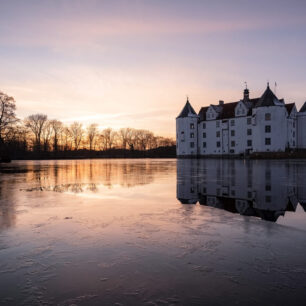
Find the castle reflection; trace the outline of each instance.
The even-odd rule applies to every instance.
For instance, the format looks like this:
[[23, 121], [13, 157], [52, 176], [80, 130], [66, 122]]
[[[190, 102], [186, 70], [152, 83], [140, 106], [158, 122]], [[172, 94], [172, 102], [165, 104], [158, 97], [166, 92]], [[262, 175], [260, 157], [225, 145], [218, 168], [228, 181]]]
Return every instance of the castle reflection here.
[[177, 161], [177, 199], [183, 204], [195, 204], [198, 202], [202, 205], [210, 206], [246, 216], [255, 216], [265, 220], [276, 222], [279, 216], [284, 216], [287, 211], [295, 211], [299, 202], [306, 212], [306, 168], [305, 163], [300, 162], [260, 160], [255, 161], [251, 160], [193, 159], [181, 159]]

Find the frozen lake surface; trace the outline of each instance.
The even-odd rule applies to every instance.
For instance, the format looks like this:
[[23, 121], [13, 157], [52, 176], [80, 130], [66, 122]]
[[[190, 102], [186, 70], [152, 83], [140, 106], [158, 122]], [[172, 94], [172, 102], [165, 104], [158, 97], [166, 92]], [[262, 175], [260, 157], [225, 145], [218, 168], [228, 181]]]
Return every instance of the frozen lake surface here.
[[144, 160], [79, 160], [57, 161], [21, 161], [6, 165], [0, 165], [0, 305], [6, 305], [294, 305], [305, 305], [306, 295], [306, 185], [306, 161], [180, 160]]

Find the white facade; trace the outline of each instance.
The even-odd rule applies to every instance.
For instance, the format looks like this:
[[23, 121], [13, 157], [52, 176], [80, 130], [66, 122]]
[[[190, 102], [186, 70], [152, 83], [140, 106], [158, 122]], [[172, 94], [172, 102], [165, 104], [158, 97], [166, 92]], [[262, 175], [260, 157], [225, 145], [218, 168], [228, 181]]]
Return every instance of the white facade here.
[[265, 92], [260, 98], [250, 99], [248, 89], [244, 89], [244, 96], [242, 100], [230, 103], [219, 102], [219, 104], [201, 108], [199, 115], [194, 111], [188, 100], [180, 115], [176, 119], [177, 156], [182, 157], [186, 156], [211, 155], [239, 155], [257, 152], [284, 152], [287, 150], [306, 149], [306, 104], [298, 113], [294, 103], [289, 104], [285, 104], [283, 99], [278, 99], [268, 86]]

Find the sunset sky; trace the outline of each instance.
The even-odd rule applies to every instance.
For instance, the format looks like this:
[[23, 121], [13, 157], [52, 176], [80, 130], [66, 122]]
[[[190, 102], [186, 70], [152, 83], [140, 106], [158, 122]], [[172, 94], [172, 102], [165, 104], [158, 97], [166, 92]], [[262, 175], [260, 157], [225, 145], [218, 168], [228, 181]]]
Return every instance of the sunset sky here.
[[0, 90], [16, 98], [18, 116], [22, 118], [37, 112], [48, 114], [48, 118], [57, 118], [69, 124], [76, 120], [86, 124], [94, 122], [103, 127], [129, 127], [149, 129], [164, 136], [174, 136], [176, 117], [185, 103], [187, 94], [196, 111], [201, 107], [222, 99], [226, 102], [240, 100], [246, 80], [252, 97], [262, 95], [268, 79], [273, 86], [277, 82], [276, 94], [288, 102], [297, 102], [298, 109], [306, 99], [306, 1], [254, 1], [154, 0], [99, 1], [81, 0], [24, 1], [0, 0]]

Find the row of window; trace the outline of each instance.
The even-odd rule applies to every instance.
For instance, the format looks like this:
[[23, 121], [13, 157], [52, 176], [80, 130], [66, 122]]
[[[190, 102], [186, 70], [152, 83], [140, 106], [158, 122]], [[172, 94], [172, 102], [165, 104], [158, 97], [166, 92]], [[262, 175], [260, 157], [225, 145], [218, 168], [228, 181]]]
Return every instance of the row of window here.
[[[265, 119], [266, 121], [270, 121], [271, 119], [271, 113], [266, 113], [265, 115]], [[247, 118], [247, 125], [251, 125], [252, 123], [252, 122], [251, 118]], [[230, 120], [230, 124], [231, 126], [235, 126], [235, 120]], [[216, 127], [219, 128], [220, 126], [220, 121], [216, 121]], [[206, 130], [206, 123], [204, 122], [202, 126], [204, 130], [205, 128]]]
[[[271, 145], [271, 138], [265, 138], [265, 145]], [[250, 147], [252, 146], [252, 140], [247, 140], [247, 146]], [[235, 147], [236, 146], [236, 142], [235, 141], [231, 141], [231, 147]], [[221, 147], [221, 142], [219, 141], [216, 142], [216, 147]], [[190, 148], [194, 148], [194, 142], [190, 142]], [[207, 147], [207, 143], [205, 142], [203, 142], [203, 148], [206, 148]]]
[[[266, 126], [265, 127], [265, 132], [267, 133], [271, 133], [271, 127], [272, 126], [268, 125]], [[252, 135], [252, 129], [247, 129], [247, 135]], [[216, 133], [216, 137], [219, 138], [220, 136], [220, 131], [217, 131]], [[235, 136], [235, 130], [231, 130], [231, 136]], [[206, 132], [203, 132], [203, 138], [206, 138]], [[190, 135], [191, 138], [194, 138], [194, 134], [192, 132]], [[294, 138], [295, 134], [293, 131], [293, 136]]]
[[[267, 125], [266, 127], [265, 125], [265, 133], [271, 133], [271, 126]], [[252, 129], [247, 129], [247, 134], [248, 136], [252, 135]], [[220, 131], [217, 131], [216, 133], [216, 137], [219, 138], [220, 138]], [[235, 136], [235, 130], [231, 130], [231, 136]], [[193, 134], [195, 133], [190, 133], [190, 138], [193, 139], [195, 135]], [[204, 131], [203, 136], [203, 138], [206, 138], [206, 134]], [[295, 137], [295, 132], [293, 132], [293, 137]], [[184, 134], [184, 132], [180, 132], [183, 134]]]
[[[247, 146], [250, 147], [252, 146], [252, 140], [247, 140]], [[236, 146], [236, 142], [235, 141], [231, 141], [231, 147], [235, 147]], [[216, 146], [219, 147], [221, 146], [221, 144], [218, 140], [218, 142], [216, 142]], [[203, 148], [206, 148], [207, 147], [207, 143], [205, 142], [203, 142]]]

